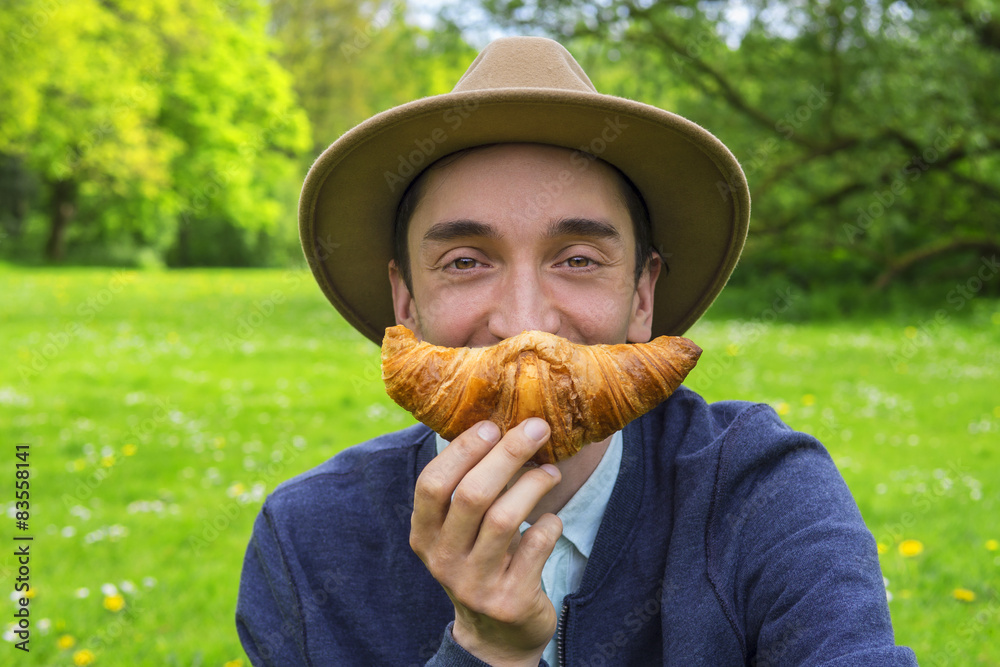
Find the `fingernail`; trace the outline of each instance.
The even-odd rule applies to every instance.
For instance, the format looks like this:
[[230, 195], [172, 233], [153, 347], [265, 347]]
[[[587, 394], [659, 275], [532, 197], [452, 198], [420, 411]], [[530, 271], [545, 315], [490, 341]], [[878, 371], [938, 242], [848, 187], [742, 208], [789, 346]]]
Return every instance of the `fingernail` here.
[[482, 424], [477, 431], [479, 436], [485, 441], [489, 443], [494, 444], [500, 439], [500, 432], [498, 427], [494, 423], [487, 421]]
[[545, 421], [538, 418], [531, 418], [525, 423], [524, 432], [528, 437], [537, 442], [542, 442], [548, 434], [548, 426]]
[[555, 465], [546, 463], [541, 465], [540, 468], [554, 478], [559, 478], [560, 474], [558, 469]]

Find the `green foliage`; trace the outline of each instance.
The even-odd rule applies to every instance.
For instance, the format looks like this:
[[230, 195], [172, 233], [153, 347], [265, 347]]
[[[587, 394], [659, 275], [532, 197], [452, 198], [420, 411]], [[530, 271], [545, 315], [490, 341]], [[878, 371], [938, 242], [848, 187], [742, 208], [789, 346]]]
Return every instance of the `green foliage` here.
[[[349, 445], [413, 423], [386, 395], [380, 378], [378, 349], [340, 319], [306, 272], [197, 270], [155, 272], [13, 268], [0, 263], [0, 348], [10, 352], [0, 377], [0, 441], [31, 444], [32, 587], [32, 664], [71, 664], [74, 651], [90, 649], [98, 666], [222, 664], [242, 657], [233, 617], [243, 553], [263, 497], [279, 483], [318, 464]], [[945, 652], [949, 664], [994, 664], [1000, 661], [1000, 631], [995, 623], [975, 624], [999, 605], [996, 575], [998, 528], [1000, 465], [995, 445], [1000, 423], [1000, 301], [972, 298], [959, 309], [941, 299], [950, 316], [941, 325], [926, 314], [789, 324], [818, 294], [795, 293], [773, 311], [775, 295], [761, 290], [758, 310], [735, 317], [716, 310], [688, 333], [706, 350], [687, 383], [711, 400], [734, 398], [770, 402], [793, 427], [815, 434], [824, 442], [845, 478], [871, 531], [886, 551], [881, 555], [897, 642], [913, 647], [923, 663]], [[105, 608], [102, 586], [108, 582], [121, 591], [126, 607], [116, 612]], [[902, 539], [922, 541], [924, 552], [912, 558], [899, 554]], [[13, 565], [13, 549], [0, 553], [0, 573]], [[55, 641], [64, 634], [76, 639], [73, 648], [59, 650]], [[953, 598], [957, 587], [974, 592], [971, 603]]]
[[0, 79], [0, 97], [10, 101], [0, 119], [0, 153], [22, 157], [45, 186], [46, 208], [52, 209], [49, 257], [60, 258], [64, 244], [94, 245], [111, 238], [131, 237], [162, 252], [174, 243], [179, 227], [198, 227], [204, 220], [214, 220], [238, 230], [269, 230], [295, 206], [279, 182], [297, 177], [295, 157], [308, 147], [308, 124], [293, 95], [289, 76], [272, 57], [274, 42], [266, 35], [266, 7], [252, 0], [221, 4], [176, 0], [98, 2], [94, 0], [23, 0], [0, 9], [4, 67]]
[[427, 31], [406, 22], [407, 3], [403, 0], [369, 3], [340, 0], [320, 0], [309, 2], [298, 0], [278, 0], [271, 3], [273, 32], [281, 43], [280, 60], [294, 77], [296, 91], [313, 125], [313, 151], [318, 154], [344, 132], [378, 112], [425, 96], [449, 92], [476, 54], [456, 30]]
[[[675, 111], [709, 128], [733, 150], [748, 175], [754, 206], [747, 261], [782, 265], [805, 286], [840, 281], [846, 265], [852, 269], [852, 278], [882, 288], [896, 278], [917, 279], [942, 255], [959, 262], [1000, 252], [1000, 136], [994, 113], [1000, 102], [1000, 18], [971, 0], [938, 0], [927, 2], [844, 0], [759, 0], [722, 2], [609, 0], [597, 3], [574, 0], [482, 0], [489, 16], [514, 31], [543, 31], [558, 38], [589, 63], [589, 71], [601, 91], [634, 98]], [[745, 272], [737, 281], [754, 279]]]
[[759, 0], [722, 2], [611, 0], [481, 0], [487, 19], [473, 24], [468, 5], [454, 4], [433, 32], [410, 25], [405, 1], [303, 0], [200, 2], [188, 1], [17, 0], [0, 7], [0, 144], [0, 256], [30, 263], [43, 245], [54, 259], [66, 248], [74, 262], [136, 263], [143, 248], [173, 264], [275, 264], [296, 257], [295, 202], [307, 163], [342, 133], [380, 110], [450, 89], [475, 55], [464, 36], [505, 30], [552, 35], [569, 45], [602, 91], [646, 101], [691, 117], [717, 134], [741, 158], [754, 199], [752, 234], [736, 284], [774, 273], [802, 287], [853, 282], [881, 289], [896, 280], [917, 288], [1000, 251], [1000, 140], [993, 112], [1000, 104], [1000, 20], [979, 0], [890, 1], [838, 0]]

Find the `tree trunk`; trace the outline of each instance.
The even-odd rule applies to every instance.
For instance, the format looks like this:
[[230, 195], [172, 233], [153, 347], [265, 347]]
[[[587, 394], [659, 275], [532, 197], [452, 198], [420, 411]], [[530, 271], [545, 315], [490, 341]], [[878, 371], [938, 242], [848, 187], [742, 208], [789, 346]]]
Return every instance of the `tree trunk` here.
[[46, 244], [45, 253], [47, 259], [51, 261], [61, 261], [65, 255], [65, 232], [76, 213], [77, 182], [70, 180], [60, 180], [52, 183], [52, 191], [50, 220], [51, 224], [49, 237]]
[[182, 215], [178, 228], [176, 241], [177, 257], [176, 261], [178, 266], [186, 267], [191, 266], [190, 233], [190, 223], [188, 215]]

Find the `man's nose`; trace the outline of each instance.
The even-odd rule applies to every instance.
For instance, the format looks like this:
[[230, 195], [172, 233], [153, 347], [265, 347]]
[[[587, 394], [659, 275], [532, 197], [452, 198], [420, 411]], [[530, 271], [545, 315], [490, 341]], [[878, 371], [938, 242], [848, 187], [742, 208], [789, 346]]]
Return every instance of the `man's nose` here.
[[552, 298], [546, 292], [537, 270], [525, 268], [517, 271], [512, 271], [502, 283], [490, 316], [489, 325], [490, 333], [500, 339], [506, 339], [528, 330], [538, 330], [557, 334], [560, 327], [560, 318]]

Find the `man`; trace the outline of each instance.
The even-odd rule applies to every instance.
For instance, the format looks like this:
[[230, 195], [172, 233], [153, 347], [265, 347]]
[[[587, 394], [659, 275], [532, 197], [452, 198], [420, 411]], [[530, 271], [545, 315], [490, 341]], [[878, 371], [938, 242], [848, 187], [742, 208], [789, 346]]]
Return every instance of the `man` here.
[[[480, 422], [448, 444], [421, 424], [356, 446], [274, 490], [258, 518], [244, 564], [236, 619], [241, 639], [254, 665], [640, 665], [917, 664], [911, 650], [895, 646], [873, 538], [827, 453], [812, 437], [791, 431], [764, 405], [731, 402], [711, 405], [684, 389], [616, 434], [555, 465], [524, 466], [550, 435], [544, 420], [530, 418], [502, 437], [495, 424]], [[746, 232], [750, 200], [739, 164], [716, 138], [690, 122], [653, 107], [598, 94], [568, 52], [550, 39], [508, 37], [485, 48], [452, 93], [404, 105], [370, 119], [341, 138], [314, 164], [303, 190], [300, 218], [304, 248], [321, 287], [349, 322], [377, 343], [385, 327], [399, 322], [433, 345], [484, 347], [528, 329], [544, 330], [583, 344], [645, 342], [652, 336], [681, 333], [708, 308], [735, 266]]]

